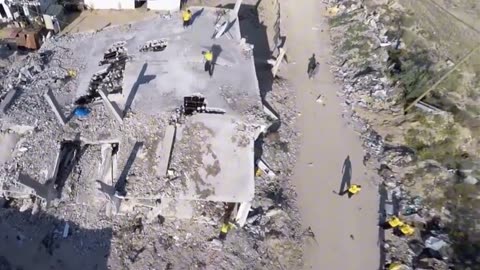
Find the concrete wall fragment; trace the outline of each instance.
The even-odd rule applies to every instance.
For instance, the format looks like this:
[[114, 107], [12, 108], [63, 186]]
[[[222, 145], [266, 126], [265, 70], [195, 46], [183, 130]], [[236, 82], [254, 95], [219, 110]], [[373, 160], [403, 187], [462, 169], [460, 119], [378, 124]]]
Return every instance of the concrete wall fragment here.
[[8, 108], [11, 104], [17, 92], [17, 90], [13, 89], [11, 89], [6, 95], [4, 99], [1, 101], [0, 106], [0, 114], [3, 113], [5, 113]]
[[48, 90], [46, 94], [44, 96], [48, 103], [52, 109], [53, 113], [54, 112], [57, 119], [60, 123], [61, 125], [65, 125], [67, 121], [66, 120], [60, 108], [60, 106], [53, 95], [54, 94], [50, 91], [52, 90]]
[[159, 142], [157, 149], [156, 154], [158, 160], [157, 175], [162, 177], [167, 174], [168, 167], [171, 157], [171, 155], [175, 138], [176, 130], [176, 126], [174, 125], [167, 126], [163, 140]]
[[123, 121], [122, 117], [118, 111], [113, 105], [110, 100], [109, 100], [105, 91], [104, 90], [100, 90], [98, 91], [101, 97], [106, 108], [111, 114], [119, 123], [123, 123]]

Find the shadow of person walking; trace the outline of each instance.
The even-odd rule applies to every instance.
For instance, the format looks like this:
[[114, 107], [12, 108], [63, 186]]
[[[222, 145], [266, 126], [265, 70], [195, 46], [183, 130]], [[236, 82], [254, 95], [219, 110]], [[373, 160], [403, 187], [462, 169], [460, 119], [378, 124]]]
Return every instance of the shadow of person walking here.
[[309, 77], [310, 79], [311, 77], [311, 76], [314, 70], [315, 70], [316, 64], [317, 63], [315, 54], [313, 53], [311, 57], [309, 58], [308, 62], [307, 73]]
[[348, 155], [344, 161], [342, 168], [342, 172], [343, 174], [339, 191], [338, 195], [339, 194], [343, 194], [348, 188], [351, 184], [352, 172], [352, 167], [349, 155]]

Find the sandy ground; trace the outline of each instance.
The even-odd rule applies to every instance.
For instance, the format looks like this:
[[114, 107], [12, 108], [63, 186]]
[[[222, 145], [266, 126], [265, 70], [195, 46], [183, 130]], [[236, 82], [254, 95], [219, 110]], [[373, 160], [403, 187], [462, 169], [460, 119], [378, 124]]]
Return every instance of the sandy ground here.
[[[294, 183], [297, 189], [299, 206], [305, 228], [310, 225], [316, 236], [316, 241], [309, 241], [306, 245], [306, 269], [322, 269], [363, 270], [378, 269], [380, 257], [377, 243], [378, 235], [377, 219], [378, 205], [377, 190], [372, 177], [368, 176], [363, 165], [363, 152], [359, 137], [342, 117], [341, 101], [334, 92], [341, 90], [335, 83], [327, 63], [330, 56], [327, 18], [317, 16], [326, 8], [317, 0], [304, 0], [300, 3], [292, 0], [285, 0], [282, 7], [284, 18], [281, 26], [286, 28], [288, 57], [289, 64], [285, 73], [288, 79], [297, 90], [297, 101], [301, 114], [298, 125], [302, 134], [300, 154], [296, 167]], [[351, 164], [351, 182], [362, 185], [362, 191], [351, 199], [337, 195], [343, 178], [350, 178], [342, 173], [342, 169], [348, 156]], [[321, 69], [314, 80], [309, 80], [306, 73], [309, 58], [315, 53]], [[326, 106], [321, 106], [316, 100], [320, 93], [326, 96]]]
[[70, 34], [94, 30], [98, 30], [105, 27], [130, 23], [137, 21], [146, 19], [155, 16], [160, 16], [159, 12], [147, 11], [144, 7], [139, 9], [131, 10], [89, 10], [79, 13], [71, 13], [65, 22], [71, 22], [62, 30], [61, 34]]

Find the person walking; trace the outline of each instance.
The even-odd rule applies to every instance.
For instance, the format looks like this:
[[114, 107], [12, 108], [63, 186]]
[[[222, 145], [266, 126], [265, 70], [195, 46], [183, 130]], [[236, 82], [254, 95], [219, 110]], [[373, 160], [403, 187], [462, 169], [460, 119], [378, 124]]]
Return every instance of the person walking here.
[[202, 53], [204, 57], [205, 63], [204, 69], [209, 73], [210, 77], [212, 77], [213, 73], [213, 54], [210, 50], [208, 51], [203, 51]]
[[318, 72], [319, 62], [316, 61], [316, 58], [314, 53], [310, 59], [309, 57], [309, 64], [308, 62], [307, 72], [309, 79], [312, 79], [317, 72]]
[[182, 11], [183, 27], [186, 28], [189, 26], [190, 26], [191, 22], [192, 14], [190, 10], [189, 9], [185, 11]]
[[354, 195], [359, 193], [361, 190], [361, 185], [354, 184], [350, 186], [349, 187], [349, 188], [340, 194], [342, 196], [346, 194], [348, 194], [349, 199], [350, 198]]

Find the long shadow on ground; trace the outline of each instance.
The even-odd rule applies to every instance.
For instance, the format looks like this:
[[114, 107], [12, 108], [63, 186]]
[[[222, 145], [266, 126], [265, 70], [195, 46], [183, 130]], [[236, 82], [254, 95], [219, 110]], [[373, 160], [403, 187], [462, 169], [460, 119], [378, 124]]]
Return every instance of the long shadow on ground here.
[[[262, 100], [264, 100], [267, 93], [272, 90], [272, 86], [274, 81], [274, 78], [271, 72], [271, 66], [265, 61], [270, 58], [271, 58], [272, 54], [269, 43], [267, 32], [267, 27], [260, 21], [258, 11], [257, 9], [258, 5], [248, 5], [242, 4], [240, 8], [238, 16], [241, 32], [241, 36], [246, 39], [247, 43], [254, 45], [253, 55], [255, 60], [255, 67]], [[229, 4], [222, 7], [225, 8], [233, 9], [235, 4]]]
[[107, 260], [109, 255], [112, 236], [112, 229], [85, 229], [76, 224], [68, 222], [69, 229], [65, 230], [66, 222], [43, 212], [32, 215], [30, 211], [20, 212], [17, 208], [8, 206], [12, 202], [11, 201], [0, 201], [0, 244], [0, 269], [21, 269], [25, 270], [48, 269], [63, 269], [76, 270], [93, 269], [108, 270]]

